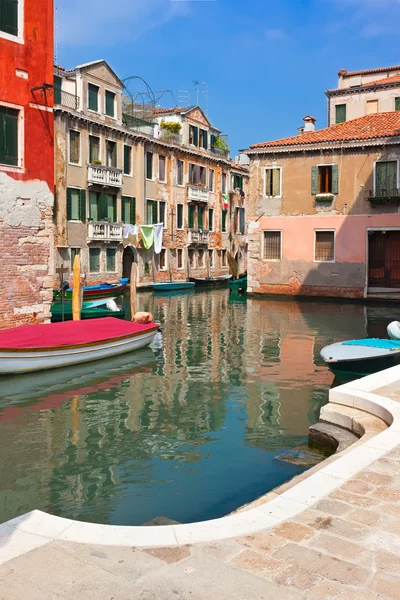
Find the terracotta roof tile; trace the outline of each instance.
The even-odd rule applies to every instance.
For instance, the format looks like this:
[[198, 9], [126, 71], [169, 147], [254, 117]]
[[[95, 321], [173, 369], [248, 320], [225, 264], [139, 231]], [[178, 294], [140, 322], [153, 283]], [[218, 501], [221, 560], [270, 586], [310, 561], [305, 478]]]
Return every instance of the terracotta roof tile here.
[[170, 108], [163, 108], [157, 107], [155, 110], [155, 114], [180, 114], [182, 111], [183, 113], [184, 108], [180, 107]]
[[361, 70], [356, 71], [348, 72], [344, 69], [340, 70], [338, 74], [339, 75], [343, 75], [347, 77], [352, 76], [375, 73], [397, 70], [399, 70], [400, 69], [400, 65], [397, 66], [383, 67], [373, 69]]
[[300, 135], [273, 141], [250, 145], [250, 149], [277, 147], [294, 146], [316, 144], [330, 142], [366, 140], [400, 135], [400, 111], [367, 115], [359, 118], [342, 123], [317, 131], [303, 133]]
[[384, 85], [392, 83], [400, 83], [400, 74], [395, 74], [395, 75], [376, 80], [362, 84], [356, 87], [337, 88], [336, 89], [328, 90], [328, 93], [333, 92], [345, 92], [354, 90], [360, 87], [362, 88], [367, 87]]

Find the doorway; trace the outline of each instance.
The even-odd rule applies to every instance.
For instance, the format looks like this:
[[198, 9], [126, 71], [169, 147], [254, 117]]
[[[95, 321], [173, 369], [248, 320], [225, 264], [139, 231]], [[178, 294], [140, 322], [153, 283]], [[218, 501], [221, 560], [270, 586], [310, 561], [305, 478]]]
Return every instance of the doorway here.
[[368, 288], [400, 288], [400, 231], [370, 231], [368, 238], [369, 251], [368, 272]]
[[122, 277], [125, 278], [130, 278], [131, 273], [132, 263], [137, 261], [135, 258], [135, 253], [134, 249], [130, 246], [126, 246], [123, 253], [122, 264]]

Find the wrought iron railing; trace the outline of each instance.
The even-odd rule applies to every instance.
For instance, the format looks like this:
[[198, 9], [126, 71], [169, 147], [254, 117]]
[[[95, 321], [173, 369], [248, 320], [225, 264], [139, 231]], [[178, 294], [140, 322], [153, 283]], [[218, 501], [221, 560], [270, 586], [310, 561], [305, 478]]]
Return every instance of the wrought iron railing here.
[[80, 100], [79, 96], [70, 93], [62, 90], [55, 90], [54, 95], [54, 101], [56, 105], [58, 104], [67, 108], [73, 109], [74, 110], [78, 110], [80, 104]]
[[374, 190], [367, 190], [367, 197], [369, 201], [373, 204], [383, 204], [391, 202], [400, 202], [400, 188], [377, 188]]

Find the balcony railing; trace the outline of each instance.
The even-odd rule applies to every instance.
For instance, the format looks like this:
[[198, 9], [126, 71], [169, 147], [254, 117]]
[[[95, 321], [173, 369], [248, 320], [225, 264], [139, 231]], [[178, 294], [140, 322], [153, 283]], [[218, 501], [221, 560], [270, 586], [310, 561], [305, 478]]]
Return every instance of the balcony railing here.
[[400, 202], [400, 189], [391, 188], [389, 189], [384, 189], [368, 190], [367, 193], [368, 200], [373, 204], [377, 205], [382, 204], [393, 202]]
[[167, 130], [161, 128], [160, 131], [160, 139], [164, 140], [164, 141], [180, 145], [182, 145], [183, 141], [182, 135], [181, 134], [177, 134]]
[[90, 222], [88, 225], [88, 236], [89, 240], [97, 240], [110, 241], [115, 240], [120, 241], [122, 240], [123, 224], [104, 221], [95, 222]]
[[79, 110], [80, 100], [79, 96], [64, 91], [55, 89], [54, 94], [54, 103], [74, 110]]
[[191, 202], [193, 201], [198, 202], [203, 202], [208, 203], [209, 199], [209, 192], [208, 188], [192, 185], [188, 185], [188, 201]]
[[117, 168], [102, 166], [104, 165], [88, 165], [88, 182], [92, 184], [96, 184], [115, 187], [122, 187], [122, 170]]
[[209, 232], [207, 231], [203, 231], [194, 229], [190, 229], [189, 232], [189, 244], [208, 244], [209, 242]]
[[216, 155], [225, 158], [229, 158], [229, 150], [227, 151], [217, 147], [211, 147], [211, 152]]

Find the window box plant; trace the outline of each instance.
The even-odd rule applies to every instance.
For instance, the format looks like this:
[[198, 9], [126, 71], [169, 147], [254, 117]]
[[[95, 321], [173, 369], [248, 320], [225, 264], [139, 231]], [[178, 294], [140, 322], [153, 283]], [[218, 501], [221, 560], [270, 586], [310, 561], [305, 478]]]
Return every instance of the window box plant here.
[[101, 165], [102, 163], [102, 161], [98, 159], [94, 159], [92, 162], [93, 165]]
[[182, 127], [181, 123], [173, 121], [166, 121], [162, 120], [160, 124], [160, 128], [169, 132], [173, 134], [180, 134]]
[[315, 196], [315, 201], [318, 202], [332, 202], [334, 199], [334, 194], [330, 193], [320, 193]]

